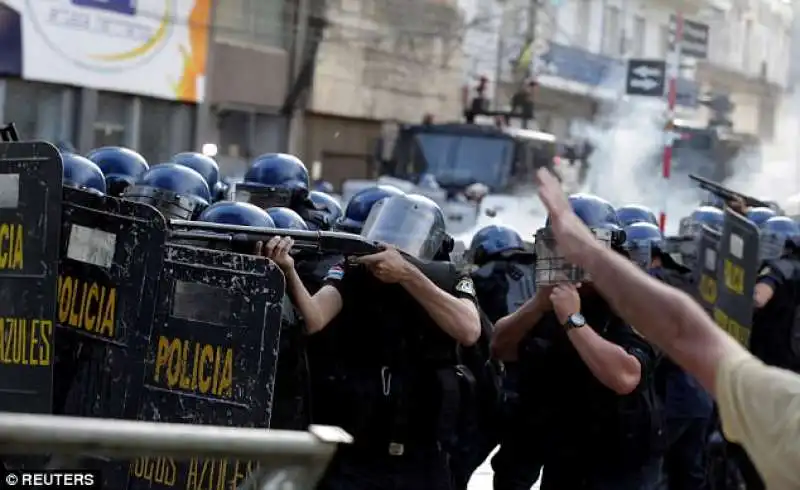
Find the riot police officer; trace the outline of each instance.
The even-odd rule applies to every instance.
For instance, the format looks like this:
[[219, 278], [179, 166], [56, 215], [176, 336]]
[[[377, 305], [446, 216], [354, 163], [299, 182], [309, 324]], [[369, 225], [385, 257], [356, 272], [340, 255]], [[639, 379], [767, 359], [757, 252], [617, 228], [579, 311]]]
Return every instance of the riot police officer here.
[[[594, 290], [580, 269], [570, 265], [557, 250], [548, 224], [535, 235], [537, 294], [518, 310], [496, 322], [493, 350], [499, 358], [520, 361], [520, 402], [529, 431], [538, 435], [528, 446], [530, 464], [545, 464], [542, 490], [611, 488], [620, 489], [652, 488], [658, 481], [663, 445], [663, 430], [659, 402], [653, 381], [656, 356], [650, 345], [619, 318]], [[625, 234], [612, 206], [596, 196], [579, 194], [568, 198], [573, 210], [603, 245], [621, 252]]]
[[761, 226], [760, 253], [763, 264], [758, 277], [754, 295], [756, 311], [754, 315], [750, 343], [751, 352], [766, 363], [800, 373], [800, 329], [797, 325], [795, 311], [798, 305], [797, 288], [800, 284], [800, 226], [788, 217], [772, 217]]
[[379, 201], [387, 197], [403, 195], [403, 191], [393, 186], [387, 185], [380, 185], [364, 189], [354, 194], [347, 204], [343, 216], [336, 225], [337, 230], [359, 234], [373, 206]]
[[747, 209], [746, 215], [747, 219], [755, 224], [760, 227], [765, 223], [771, 218], [777, 216], [777, 213], [769, 207], [751, 207]]
[[[703, 489], [707, 486], [706, 463], [706, 442], [714, 406], [710, 397], [696, 380], [668, 359], [662, 358], [658, 364], [655, 378], [657, 390], [664, 403], [667, 443], [664, 461], [664, 474], [666, 481], [661, 487], [677, 490]], [[694, 289], [690, 270], [674, 262], [670, 256], [664, 253], [664, 240], [657, 226], [649, 223], [635, 223], [625, 228], [626, 234], [625, 248], [633, 261], [649, 271], [654, 276], [671, 285], [687, 292]]]
[[460, 381], [456, 372], [456, 345], [473, 345], [481, 333], [473, 283], [468, 275], [458, 273], [452, 264], [432, 261], [445, 239], [444, 217], [440, 208], [428, 199], [397, 195], [376, 203], [362, 232], [363, 237], [388, 244], [381, 252], [351, 261], [344, 260], [330, 269], [325, 285], [313, 297], [308, 293], [295, 270], [289, 251], [293, 242], [288, 239], [273, 239], [264, 246], [264, 253], [284, 270], [293, 301], [304, 317], [308, 334], [313, 335], [329, 327], [334, 318], [342, 316], [333, 327], [345, 330], [339, 356], [346, 374], [340, 388], [338, 425], [354, 435], [355, 444], [340, 449], [318, 489], [356, 488], [427, 489], [449, 489], [452, 483], [448, 465], [447, 444], [452, 440], [453, 424], [458, 420]]
[[[493, 322], [515, 311], [534, 295], [535, 288], [533, 270], [534, 255], [527, 248], [519, 234], [511, 228], [498, 225], [491, 225], [481, 229], [473, 236], [468, 254], [477, 268], [472, 274], [480, 307]], [[517, 397], [518, 367], [515, 362], [505, 362], [503, 368], [501, 406], [495, 416], [497, 425], [482, 428], [488, 432], [482, 439], [486, 441], [480, 454], [484, 458], [498, 442], [501, 446], [490, 462], [494, 472], [494, 488], [498, 490], [511, 489], [528, 490], [538, 479], [542, 467], [527, 460], [526, 448], [531, 438], [537, 436], [521, 430], [520, 418], [524, 415], [519, 408]]]
[[172, 157], [171, 162], [188, 167], [198, 172], [205, 180], [212, 194], [216, 198], [220, 191], [221, 184], [219, 180], [219, 166], [213, 158], [203, 154], [195, 152], [181, 152]]
[[63, 172], [63, 185], [101, 195], [105, 195], [106, 191], [106, 181], [100, 168], [94, 163], [88, 159], [74, 153], [62, 152]]
[[[800, 227], [791, 218], [774, 215], [764, 220], [760, 227], [759, 255], [762, 262], [754, 292], [754, 303], [755, 309], [750, 337], [750, 351], [766, 364], [800, 373], [800, 322], [796, 313], [800, 302], [797, 293], [800, 282]], [[730, 451], [735, 458], [748, 489], [763, 489], [765, 486], [753, 464], [742, 448], [737, 445], [730, 445]], [[769, 208], [749, 208], [747, 216], [753, 223], [768, 215]]]
[[638, 222], [650, 223], [657, 226], [658, 222], [653, 211], [643, 205], [629, 204], [630, 205], [620, 206], [616, 211], [621, 224], [625, 227]]
[[678, 237], [669, 237], [667, 246], [672, 248], [669, 252], [674, 254], [679, 257], [683, 266], [690, 268], [695, 266], [697, 258], [697, 239], [702, 231], [703, 226], [706, 226], [718, 233], [721, 233], [724, 220], [724, 212], [716, 207], [706, 206], [701, 206], [693, 210], [689, 216], [680, 220]]
[[135, 184], [124, 191], [122, 197], [125, 199], [149, 204], [157, 209], [168, 219], [195, 219], [211, 202], [211, 194], [207, 183], [203, 176], [191, 168], [173, 163], [166, 163], [154, 166], [142, 174], [137, 180]]
[[149, 169], [149, 165], [144, 157], [131, 149], [120, 147], [102, 147], [92, 150], [87, 154], [87, 158], [95, 163], [102, 171], [105, 177], [108, 194], [115, 197], [119, 197], [129, 187], [133, 185], [141, 175]]
[[[320, 212], [324, 218], [334, 228], [343, 215], [344, 214], [341, 206], [337, 200], [328, 194], [320, 191], [311, 191], [309, 194], [309, 198], [316, 210]], [[310, 228], [317, 229], [318, 227], [313, 223], [308, 223]]]

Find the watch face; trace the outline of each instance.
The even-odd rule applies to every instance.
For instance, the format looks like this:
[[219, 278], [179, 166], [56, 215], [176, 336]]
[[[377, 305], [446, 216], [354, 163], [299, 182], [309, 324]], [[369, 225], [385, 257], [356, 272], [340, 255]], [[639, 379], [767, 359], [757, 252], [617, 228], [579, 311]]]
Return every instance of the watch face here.
[[580, 327], [584, 326], [586, 322], [584, 317], [579, 313], [577, 313], [570, 316], [570, 323], [576, 327]]

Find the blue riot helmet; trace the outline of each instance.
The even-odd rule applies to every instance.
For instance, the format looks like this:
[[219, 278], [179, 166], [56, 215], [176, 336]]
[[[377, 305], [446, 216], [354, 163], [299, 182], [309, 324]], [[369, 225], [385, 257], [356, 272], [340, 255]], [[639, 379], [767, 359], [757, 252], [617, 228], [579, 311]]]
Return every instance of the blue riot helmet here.
[[427, 173], [423, 173], [419, 178], [417, 184], [420, 188], [432, 190], [437, 190], [441, 188], [436, 178], [433, 174]]
[[452, 249], [452, 239], [446, 234], [444, 214], [439, 206], [429, 198], [419, 195], [407, 195], [402, 193], [381, 199], [374, 203], [362, 228], [361, 235], [367, 239], [384, 243], [395, 247], [413, 257], [423, 260], [443, 260], [442, 254], [443, 244], [448, 241], [450, 245], [447, 255]]
[[655, 251], [663, 248], [663, 237], [658, 226], [651, 223], [643, 222], [636, 222], [625, 227], [625, 242], [622, 247], [628, 254], [631, 260], [638, 265], [644, 268], [650, 268]]
[[654, 213], [648, 208], [644, 206], [632, 204], [619, 207], [616, 211], [618, 217], [623, 227], [626, 227], [637, 222], [649, 223], [658, 226], [658, 222]]
[[521, 237], [516, 231], [509, 227], [500, 225], [489, 225], [479, 230], [473, 237], [468, 252], [468, 254], [474, 264], [481, 265], [495, 257], [514, 252], [524, 251], [526, 247]]
[[234, 198], [238, 201], [249, 202], [265, 209], [271, 207], [293, 207], [304, 202], [307, 197], [309, 189], [309, 174], [303, 162], [295, 156], [281, 153], [268, 153], [256, 158], [244, 176], [244, 182], [237, 184], [234, 190]]
[[748, 209], [746, 216], [748, 220], [760, 227], [767, 221], [777, 215], [775, 211], [770, 208], [766, 207], [753, 207]]
[[194, 152], [184, 152], [176, 154], [172, 157], [171, 162], [188, 167], [198, 172], [207, 182], [209, 189], [215, 190], [219, 179], [219, 167], [216, 161], [212, 158], [203, 154]]
[[149, 169], [149, 165], [143, 156], [136, 152], [127, 148], [119, 147], [103, 147], [92, 150], [87, 154], [87, 158], [97, 164], [104, 174], [109, 195], [119, 197], [128, 187], [133, 185], [141, 175]]
[[204, 209], [200, 214], [196, 220], [199, 221], [231, 225], [257, 227], [276, 228], [275, 224], [269, 214], [264, 210], [256, 206], [246, 203], [231, 201], [220, 201]]
[[371, 210], [375, 203], [387, 197], [404, 195], [403, 191], [393, 186], [387, 185], [379, 185], [373, 187], [367, 188], [360, 191], [353, 195], [347, 205], [342, 218], [337, 224], [336, 228], [342, 231], [359, 234], [363, 226]]
[[225, 183], [221, 181], [218, 181], [215, 186], [211, 190], [212, 194], [212, 198], [214, 202], [225, 201], [228, 197], [229, 186]]
[[63, 185], [101, 195], [105, 195], [106, 191], [106, 182], [102, 171], [96, 164], [88, 159], [73, 153], [66, 152], [61, 154], [63, 165]]
[[707, 226], [716, 231], [721, 231], [724, 221], [724, 212], [716, 207], [706, 206], [701, 206], [696, 209], [687, 217], [681, 220], [679, 226], [679, 235], [683, 237], [695, 237], [699, 235], [703, 225]]
[[[340, 220], [344, 213], [342, 208], [338, 201], [327, 193], [316, 191], [311, 191], [309, 194], [309, 198], [316, 210], [322, 214], [325, 220], [329, 225], [331, 227]], [[317, 224], [312, 221], [308, 222], [309, 228], [314, 229], [320, 228]]]
[[301, 216], [290, 208], [280, 207], [275, 207], [265, 210], [269, 215], [275, 224], [275, 228], [290, 230], [301, 230], [306, 231], [310, 229]]
[[[625, 241], [625, 232], [613, 206], [602, 198], [588, 194], [572, 194], [568, 199], [573, 210], [578, 217], [593, 233], [598, 241], [608, 247], [620, 251]], [[544, 227], [535, 233], [534, 248], [536, 256], [536, 283], [537, 289], [542, 286], [550, 286], [565, 282], [583, 282], [589, 279], [582, 269], [567, 262], [565, 258], [558, 249], [550, 225], [549, 215]]]
[[708, 192], [705, 198], [701, 201], [701, 206], [709, 206], [717, 208], [721, 210], [725, 208], [725, 202], [723, 198], [712, 192]]
[[187, 167], [173, 163], [165, 163], [154, 166], [140, 176], [135, 185], [127, 189], [123, 194], [123, 198], [134, 201], [146, 203], [156, 208], [168, 219], [179, 219], [188, 220], [196, 217], [211, 203], [211, 194], [205, 179], [197, 172]]
[[314, 183], [313, 190], [319, 192], [330, 194], [334, 192], [334, 188], [333, 184], [327, 181], [323, 180], [316, 180]]
[[796, 248], [800, 243], [800, 226], [795, 221], [788, 217], [782, 216], [775, 216], [765, 221], [760, 227], [759, 252], [759, 257], [761, 261], [781, 258], [786, 251], [787, 244]]

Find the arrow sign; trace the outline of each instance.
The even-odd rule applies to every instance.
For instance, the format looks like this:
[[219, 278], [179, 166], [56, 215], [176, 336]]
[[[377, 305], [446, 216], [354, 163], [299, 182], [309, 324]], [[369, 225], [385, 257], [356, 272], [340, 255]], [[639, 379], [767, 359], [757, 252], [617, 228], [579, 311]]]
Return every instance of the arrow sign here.
[[659, 82], [651, 78], [647, 78], [643, 79], [635, 79], [630, 81], [630, 86], [634, 88], [638, 88], [648, 92], [659, 86]]
[[663, 97], [665, 86], [666, 62], [662, 60], [630, 59], [628, 65], [626, 84], [626, 94], [633, 95], [651, 97]]
[[641, 78], [660, 77], [663, 75], [663, 71], [653, 67], [645, 65], [640, 65], [632, 70], [634, 74]]

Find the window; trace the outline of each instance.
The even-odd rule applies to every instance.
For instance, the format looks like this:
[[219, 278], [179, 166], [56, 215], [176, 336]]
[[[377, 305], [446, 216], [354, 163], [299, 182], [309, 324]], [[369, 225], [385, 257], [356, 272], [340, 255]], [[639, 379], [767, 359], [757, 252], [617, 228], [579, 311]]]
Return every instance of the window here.
[[742, 68], [749, 71], [752, 60], [753, 42], [753, 21], [749, 19], [745, 21], [744, 32], [742, 47]]
[[641, 57], [645, 55], [644, 50], [646, 43], [646, 22], [644, 18], [640, 16], [636, 16], [634, 20], [632, 42], [632, 46], [630, 46], [630, 50], [634, 56]]
[[620, 56], [621, 40], [620, 9], [615, 6], [609, 6], [605, 8], [603, 23], [603, 53], [612, 56]]
[[63, 139], [72, 140], [72, 122], [64, 111], [63, 101], [65, 88], [55, 85], [25, 81], [14, 79], [8, 79], [6, 89], [5, 114], [0, 114], [0, 122], [14, 122], [22, 140], [41, 139], [54, 142]]
[[216, 16], [215, 20], [216, 36], [217, 40], [225, 40], [243, 43], [249, 43], [259, 46], [265, 46], [286, 47], [284, 2], [280, 0], [217, 0], [216, 5]]
[[670, 28], [666, 25], [662, 25], [659, 30], [660, 32], [660, 54], [662, 58], [666, 58], [671, 50], [671, 44], [670, 37], [671, 39]]
[[581, 0], [577, 6], [576, 27], [576, 35], [575, 40], [579, 47], [585, 48], [586, 50], [590, 50], [590, 39], [589, 34], [591, 30], [589, 27], [591, 24], [591, 9], [592, 5], [590, 0]]

